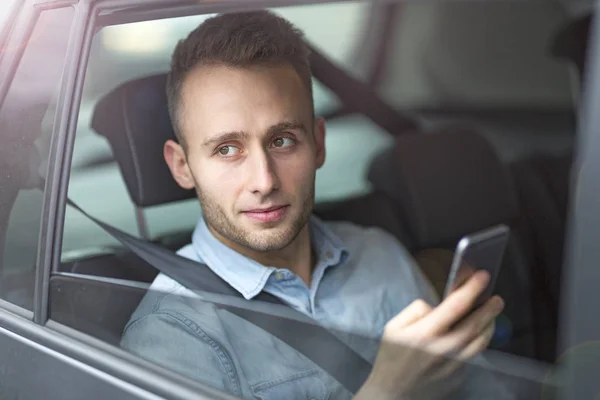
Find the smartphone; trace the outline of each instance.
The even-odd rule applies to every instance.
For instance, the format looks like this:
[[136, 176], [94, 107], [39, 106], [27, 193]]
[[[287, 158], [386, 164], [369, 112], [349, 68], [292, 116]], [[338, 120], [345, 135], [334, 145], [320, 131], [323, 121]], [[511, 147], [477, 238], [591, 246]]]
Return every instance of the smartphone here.
[[490, 280], [486, 289], [478, 298], [473, 309], [474, 310], [484, 304], [493, 294], [496, 279], [501, 265], [508, 241], [510, 230], [507, 226], [502, 224], [464, 237], [459, 242], [457, 246], [445, 289], [444, 298], [445, 298], [464, 283], [478, 270], [484, 270], [488, 272], [490, 276]]

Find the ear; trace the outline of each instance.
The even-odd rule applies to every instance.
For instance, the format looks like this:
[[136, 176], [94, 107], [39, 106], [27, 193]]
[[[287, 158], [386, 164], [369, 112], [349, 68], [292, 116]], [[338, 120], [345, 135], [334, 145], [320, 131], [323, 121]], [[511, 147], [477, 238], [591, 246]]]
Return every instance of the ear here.
[[168, 140], [163, 147], [163, 155], [174, 179], [183, 189], [191, 189], [195, 188], [195, 182], [187, 161], [187, 158], [184, 150], [181, 145], [172, 140]]
[[316, 160], [317, 168], [321, 168], [325, 161], [326, 152], [325, 147], [325, 136], [326, 132], [325, 121], [323, 117], [319, 117], [315, 119], [314, 126], [314, 135], [316, 147]]

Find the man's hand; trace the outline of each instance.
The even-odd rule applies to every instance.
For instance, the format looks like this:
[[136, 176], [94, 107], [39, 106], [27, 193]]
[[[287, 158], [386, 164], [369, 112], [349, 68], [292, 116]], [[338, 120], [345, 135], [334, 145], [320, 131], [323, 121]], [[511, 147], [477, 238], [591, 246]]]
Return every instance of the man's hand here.
[[390, 399], [423, 398], [417, 394], [422, 388], [431, 388], [433, 384], [456, 370], [462, 362], [478, 354], [488, 346], [494, 331], [494, 320], [504, 307], [502, 299], [496, 296], [469, 315], [479, 294], [483, 292], [489, 282], [489, 274], [482, 271], [476, 273], [463, 285], [457, 289], [436, 307], [432, 308], [422, 300], [415, 301], [386, 324], [380, 348], [371, 373], [355, 399]]

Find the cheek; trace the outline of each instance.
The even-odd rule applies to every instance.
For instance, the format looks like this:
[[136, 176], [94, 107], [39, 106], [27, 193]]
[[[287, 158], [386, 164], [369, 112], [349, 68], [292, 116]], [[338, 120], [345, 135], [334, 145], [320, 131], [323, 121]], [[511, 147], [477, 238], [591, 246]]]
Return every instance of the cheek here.
[[289, 191], [298, 191], [308, 189], [314, 182], [314, 178], [316, 170], [316, 166], [313, 159], [310, 159], [306, 157], [295, 157], [286, 160], [282, 160], [277, 162], [278, 175], [282, 186]]
[[222, 207], [226, 207], [230, 202], [234, 201], [237, 196], [243, 187], [242, 175], [226, 165], [222, 165], [222, 163], [205, 162], [195, 164], [192, 168], [196, 183], [196, 187], [206, 199], [215, 202]]

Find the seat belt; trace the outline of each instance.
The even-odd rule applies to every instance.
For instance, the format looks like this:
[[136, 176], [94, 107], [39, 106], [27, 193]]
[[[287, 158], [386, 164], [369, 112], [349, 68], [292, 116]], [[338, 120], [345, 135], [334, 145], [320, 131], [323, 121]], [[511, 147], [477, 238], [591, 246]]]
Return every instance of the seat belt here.
[[[266, 292], [261, 292], [252, 300], [274, 304], [285, 305], [292, 316], [297, 314], [298, 318], [285, 318], [234, 305], [214, 303], [217, 308], [223, 308], [259, 327], [281, 340], [308, 358], [325, 371], [352, 393], [356, 393], [365, 381], [372, 368], [371, 364], [327, 329], [307, 320], [307, 316], [286, 305], [276, 297]], [[142, 259], [165, 275], [192, 290], [238, 297], [244, 297], [204, 264], [188, 259], [158, 245], [135, 237], [97, 219], [86, 212], [68, 198], [67, 203], [92, 221]]]
[[310, 52], [310, 63], [312, 75], [337, 95], [349, 110], [362, 113], [378, 125], [394, 136], [408, 132], [416, 133], [419, 128], [418, 122], [413, 118], [403, 115], [383, 100], [371, 86], [355, 78], [345, 70], [336, 65], [310, 44], [306, 42]]

